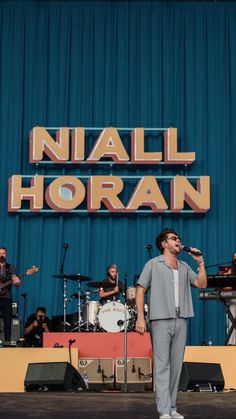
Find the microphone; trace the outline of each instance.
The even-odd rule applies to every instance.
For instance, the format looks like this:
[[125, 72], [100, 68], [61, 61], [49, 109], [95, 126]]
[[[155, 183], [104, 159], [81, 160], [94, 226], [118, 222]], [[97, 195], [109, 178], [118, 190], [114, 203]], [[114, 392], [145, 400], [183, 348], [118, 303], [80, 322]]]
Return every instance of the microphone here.
[[72, 339], [74, 340], [70, 339], [69, 342], [70, 347], [76, 340], [77, 339]]
[[134, 359], [133, 357], [132, 368], [131, 372], [134, 373], [136, 372], [135, 364]]
[[147, 250], [151, 250], [153, 246], [150, 244], [148, 244], [144, 246]]
[[183, 245], [181, 247], [182, 250], [192, 254], [196, 256], [202, 256], [202, 253], [200, 251], [196, 251], [189, 249], [191, 248]]
[[98, 363], [97, 373], [100, 374], [102, 373], [100, 360], [99, 358]]
[[57, 341], [53, 346], [53, 348], [63, 348], [63, 345], [60, 345]]
[[64, 243], [63, 246], [64, 249], [67, 249], [69, 247], [68, 243]]

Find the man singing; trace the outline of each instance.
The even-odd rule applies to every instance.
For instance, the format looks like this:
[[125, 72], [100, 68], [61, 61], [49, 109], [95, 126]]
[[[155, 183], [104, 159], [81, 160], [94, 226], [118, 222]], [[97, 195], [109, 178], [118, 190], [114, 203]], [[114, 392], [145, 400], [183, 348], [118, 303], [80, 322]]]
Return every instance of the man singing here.
[[154, 359], [155, 370], [156, 398], [157, 410], [161, 419], [183, 419], [184, 417], [177, 412], [176, 402], [179, 380], [181, 372], [186, 342], [187, 330], [187, 319], [194, 316], [190, 286], [201, 288], [207, 287], [207, 277], [201, 252], [194, 248], [191, 248], [189, 253], [198, 265], [198, 275], [193, 271], [187, 263], [178, 260], [177, 256], [179, 255], [182, 249], [181, 244], [181, 240], [177, 234], [173, 229], [168, 228], [160, 232], [156, 239], [156, 245], [159, 250], [161, 255], [150, 260], [146, 263], [137, 284], [136, 298], [137, 314], [136, 331], [142, 335], [146, 330], [146, 324], [144, 316], [144, 296], [146, 291], [148, 292], [149, 302], [149, 317]]

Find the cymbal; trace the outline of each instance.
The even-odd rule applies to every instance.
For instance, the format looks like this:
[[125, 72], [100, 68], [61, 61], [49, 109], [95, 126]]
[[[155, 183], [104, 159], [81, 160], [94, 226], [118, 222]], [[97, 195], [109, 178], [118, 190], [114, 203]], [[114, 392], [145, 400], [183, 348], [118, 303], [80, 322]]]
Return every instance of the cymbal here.
[[78, 280], [83, 281], [90, 281], [93, 279], [89, 277], [84, 275], [78, 274], [56, 274], [51, 276], [54, 278], [63, 279], [68, 279], [78, 281]]
[[115, 284], [112, 284], [108, 282], [103, 281], [99, 281], [97, 282], [93, 282], [86, 284], [88, 287], [97, 288], [114, 288], [115, 286]]

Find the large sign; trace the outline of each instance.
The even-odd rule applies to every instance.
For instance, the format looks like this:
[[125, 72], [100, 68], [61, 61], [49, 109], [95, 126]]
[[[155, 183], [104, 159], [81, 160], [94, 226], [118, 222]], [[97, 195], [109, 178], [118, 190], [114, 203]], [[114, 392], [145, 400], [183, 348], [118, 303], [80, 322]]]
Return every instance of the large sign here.
[[[68, 212], [75, 211], [82, 207], [84, 211], [93, 212], [98, 212], [104, 209], [110, 212], [119, 212], [123, 213], [136, 212], [143, 208], [147, 208], [154, 212], [181, 212], [187, 207], [197, 213], [207, 212], [210, 208], [210, 176], [189, 176], [182, 175], [166, 176], [144, 175], [140, 176], [103, 174], [77, 176], [69, 175], [49, 175], [38, 174], [30, 177], [18, 174], [10, 177], [9, 182], [8, 211], [13, 212], [21, 211], [28, 204], [28, 212], [39, 212], [46, 209], [58, 212]], [[183, 165], [191, 165], [196, 159], [195, 152], [178, 152], [177, 128], [166, 129], [163, 133], [162, 151], [146, 151], [145, 144], [145, 129], [137, 128], [130, 132], [130, 151], [127, 150], [118, 129], [111, 127], [101, 130], [86, 157], [86, 129], [81, 127], [75, 128], [59, 128], [54, 137], [46, 128], [37, 126], [30, 131], [30, 163], [37, 166], [44, 162], [49, 162], [60, 167], [69, 163], [77, 168], [83, 165], [97, 165], [102, 162], [111, 162], [115, 165], [127, 165], [127, 169], [138, 166], [151, 165], [154, 173], [158, 165]], [[125, 192], [126, 182], [132, 178], [134, 185], [128, 198], [125, 203], [121, 196]], [[169, 178], [168, 202], [161, 189], [159, 181], [164, 178]], [[151, 166], [146, 166], [149, 170]]]

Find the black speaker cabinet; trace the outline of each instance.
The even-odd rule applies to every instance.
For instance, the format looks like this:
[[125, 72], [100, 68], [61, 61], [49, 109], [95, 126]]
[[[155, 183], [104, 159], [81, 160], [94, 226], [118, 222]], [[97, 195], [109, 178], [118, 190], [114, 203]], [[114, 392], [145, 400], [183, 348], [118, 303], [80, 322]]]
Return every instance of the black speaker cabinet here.
[[223, 390], [224, 386], [224, 379], [221, 368], [220, 364], [216, 363], [208, 363], [188, 362], [184, 362], [183, 365], [179, 385], [179, 390], [181, 391], [194, 390], [205, 391], [200, 389], [214, 388], [218, 391]]
[[[14, 341], [18, 341], [20, 337], [20, 327], [21, 329], [20, 320], [19, 318], [12, 318], [12, 331], [11, 340]], [[0, 340], [4, 342], [4, 327], [3, 320], [4, 319], [0, 318]]]
[[[17, 317], [18, 315], [18, 303], [14, 301], [12, 301], [12, 317]], [[0, 318], [2, 318], [2, 310], [0, 310]]]
[[75, 391], [79, 389], [86, 390], [86, 387], [83, 379], [79, 373], [70, 363], [66, 362], [51, 362], [47, 363], [29, 363], [26, 374], [24, 383], [25, 391], [37, 391], [43, 388], [54, 391]]

